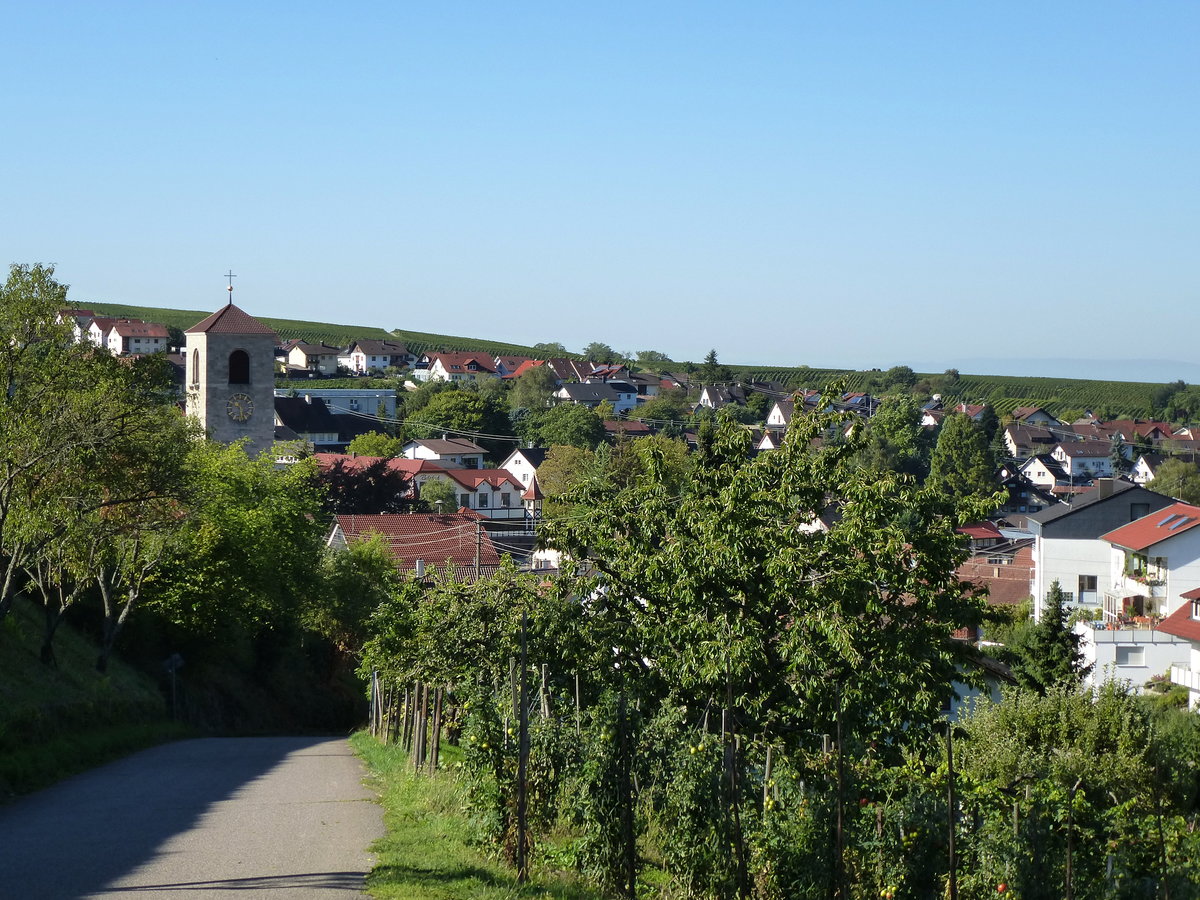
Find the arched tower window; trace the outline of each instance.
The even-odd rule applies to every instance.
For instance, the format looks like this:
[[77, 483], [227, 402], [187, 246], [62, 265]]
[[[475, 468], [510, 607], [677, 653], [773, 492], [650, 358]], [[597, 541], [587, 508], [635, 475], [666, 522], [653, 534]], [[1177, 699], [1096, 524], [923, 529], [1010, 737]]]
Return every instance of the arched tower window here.
[[194, 349], [192, 356], [191, 381], [191, 385], [199, 385], [200, 381], [200, 363], [198, 349]]
[[229, 357], [229, 384], [250, 384], [250, 362], [248, 354], [243, 350], [234, 350]]

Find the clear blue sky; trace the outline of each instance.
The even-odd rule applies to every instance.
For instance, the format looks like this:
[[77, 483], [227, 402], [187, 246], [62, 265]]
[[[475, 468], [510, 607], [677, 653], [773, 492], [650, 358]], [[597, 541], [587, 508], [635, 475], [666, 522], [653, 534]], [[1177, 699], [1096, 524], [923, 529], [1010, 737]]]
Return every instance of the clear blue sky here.
[[[593, 340], [698, 360], [712, 346], [725, 362], [869, 366], [919, 362], [938, 369], [976, 359], [1065, 357], [1196, 361], [1200, 320], [1200, 3], [914, 3], [96, 3], [7, 4], [0, 53], [5, 122], [0, 143], [0, 243], [6, 262], [54, 262], [73, 299], [211, 309], [225, 302], [223, 272], [233, 267], [237, 302], [250, 313], [435, 331], [528, 342], [559, 340], [574, 350]], [[1108, 377], [1135, 377], [1116, 362]]]

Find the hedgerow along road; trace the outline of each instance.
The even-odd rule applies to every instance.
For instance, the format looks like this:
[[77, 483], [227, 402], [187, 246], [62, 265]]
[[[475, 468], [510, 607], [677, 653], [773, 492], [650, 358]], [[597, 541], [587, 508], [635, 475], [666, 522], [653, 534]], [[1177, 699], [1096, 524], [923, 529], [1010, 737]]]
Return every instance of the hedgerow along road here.
[[370, 790], [362, 784], [365, 771], [345, 740], [301, 737], [213, 738], [182, 741], [147, 750], [0, 807], [0, 896], [6, 900], [65, 900], [69, 898], [173, 898], [179, 900], [228, 897], [244, 890], [258, 900], [359, 896], [373, 860], [366, 848], [383, 833], [382, 812]]

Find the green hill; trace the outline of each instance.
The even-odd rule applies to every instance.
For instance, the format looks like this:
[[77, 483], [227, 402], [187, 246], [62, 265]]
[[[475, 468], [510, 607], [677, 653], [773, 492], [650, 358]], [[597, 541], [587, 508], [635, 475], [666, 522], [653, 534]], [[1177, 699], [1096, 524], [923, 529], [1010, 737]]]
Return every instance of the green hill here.
[[[1119, 417], [1146, 417], [1151, 414], [1150, 397], [1156, 384], [1078, 379], [976, 375], [963, 375], [943, 393], [949, 399], [991, 404], [1001, 415], [1023, 405], [1045, 406], [1058, 415], [1070, 415], [1088, 409]], [[437, 350], [536, 356], [539, 352], [532, 346], [467, 337], [398, 329], [389, 332], [383, 328], [260, 317], [261, 321], [275, 329], [281, 338], [342, 345], [359, 338], [396, 339], [405, 343], [416, 354]], [[730, 365], [736, 376], [743, 379], [779, 381], [791, 388], [821, 388], [834, 379], [844, 379], [850, 391], [869, 391], [879, 372], [825, 368], [752, 366]], [[206, 317], [210, 312], [109, 304], [91, 304], [96, 313], [140, 318], [186, 329]], [[920, 377], [938, 377], [933, 372]]]

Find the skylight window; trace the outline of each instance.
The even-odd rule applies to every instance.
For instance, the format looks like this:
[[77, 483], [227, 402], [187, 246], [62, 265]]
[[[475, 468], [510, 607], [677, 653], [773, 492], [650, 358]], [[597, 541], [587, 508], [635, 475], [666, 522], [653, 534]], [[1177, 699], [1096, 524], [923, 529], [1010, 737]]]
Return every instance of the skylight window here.
[[1174, 514], [1170, 514], [1159, 522], [1158, 522], [1156, 527], [1162, 527], [1168, 525], [1172, 520], [1176, 518], [1178, 514]]
[[1184, 516], [1180, 516], [1176, 522], [1167, 529], [1173, 531], [1195, 520], [1194, 517]]

